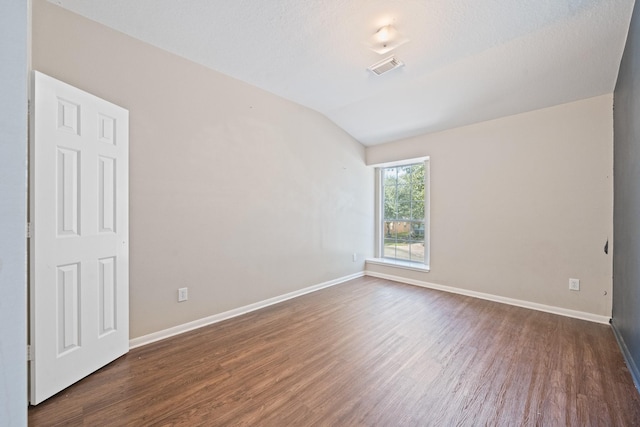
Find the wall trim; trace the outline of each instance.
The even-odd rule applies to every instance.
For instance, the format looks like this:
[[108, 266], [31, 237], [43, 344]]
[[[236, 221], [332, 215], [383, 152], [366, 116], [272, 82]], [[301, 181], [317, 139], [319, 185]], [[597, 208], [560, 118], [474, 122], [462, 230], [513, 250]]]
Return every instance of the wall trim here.
[[633, 358], [628, 348], [620, 331], [616, 325], [615, 319], [612, 319], [610, 323], [616, 339], [620, 348], [637, 390], [640, 392], [640, 371]]
[[477, 298], [540, 311], [603, 324], [609, 324], [611, 319], [610, 317], [579, 311], [521, 300], [485, 293], [431, 283], [423, 281], [405, 278], [403, 277], [370, 271], [366, 270], [364, 275], [368, 276], [381, 278], [421, 287], [453, 293]]
[[361, 277], [365, 275], [363, 271], [352, 274], [285, 294], [210, 316], [139, 337], [134, 338], [129, 341], [129, 349], [133, 349], [142, 346], [209, 325], [216, 323], [273, 305], [291, 299], [326, 288], [340, 284]]
[[132, 349], [158, 341], [196, 329], [213, 324], [276, 304], [281, 302], [365, 276], [375, 277], [416, 286], [453, 293], [530, 309], [603, 324], [611, 324], [626, 361], [630, 369], [636, 387], [640, 390], [640, 372], [634, 362], [622, 338], [610, 317], [522, 300], [448, 286], [366, 270], [285, 294], [193, 321], [139, 337], [134, 338], [129, 341], [129, 348]]

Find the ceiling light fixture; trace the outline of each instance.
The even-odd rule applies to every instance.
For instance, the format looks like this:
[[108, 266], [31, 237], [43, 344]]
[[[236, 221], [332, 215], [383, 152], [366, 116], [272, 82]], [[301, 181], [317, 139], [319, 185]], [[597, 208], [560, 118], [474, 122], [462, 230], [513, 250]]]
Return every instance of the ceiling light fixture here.
[[377, 30], [372, 37], [372, 42], [370, 45], [370, 49], [379, 54], [384, 54], [407, 42], [409, 40], [403, 37], [392, 25], [386, 25]]
[[396, 29], [390, 25], [379, 28], [374, 35], [374, 37], [378, 42], [383, 43], [387, 42], [393, 39], [398, 34]]

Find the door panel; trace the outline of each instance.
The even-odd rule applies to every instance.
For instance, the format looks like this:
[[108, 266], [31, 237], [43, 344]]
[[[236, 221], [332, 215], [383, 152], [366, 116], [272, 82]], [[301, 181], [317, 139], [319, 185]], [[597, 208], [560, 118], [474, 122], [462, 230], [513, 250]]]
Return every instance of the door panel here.
[[30, 219], [33, 229], [30, 244], [30, 341], [32, 349], [30, 368], [30, 402], [37, 404], [127, 352], [129, 336], [128, 315], [128, 116], [127, 110], [38, 72], [34, 72], [34, 98], [31, 121], [30, 174]]

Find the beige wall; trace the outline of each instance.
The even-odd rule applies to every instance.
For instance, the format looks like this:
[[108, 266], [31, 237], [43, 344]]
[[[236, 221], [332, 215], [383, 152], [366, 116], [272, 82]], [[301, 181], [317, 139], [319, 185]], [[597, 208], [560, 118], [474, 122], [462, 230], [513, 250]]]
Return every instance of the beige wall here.
[[[367, 164], [373, 164], [430, 155], [431, 179], [431, 272], [423, 273], [373, 265], [366, 267], [371, 271], [402, 276], [411, 279], [607, 316], [611, 315], [612, 263], [612, 174], [613, 130], [612, 95], [608, 95], [388, 144], [367, 148]], [[569, 277], [581, 279], [581, 292], [568, 291]], [[604, 254], [603, 247], [608, 237], [610, 241], [609, 255]]]
[[[134, 338], [363, 270], [362, 258], [373, 255], [373, 170], [365, 166], [365, 149], [325, 118], [315, 112], [135, 40], [40, 0], [34, 0], [33, 41], [33, 68], [130, 109], [131, 334]], [[439, 284], [607, 316], [611, 314], [611, 257], [601, 251], [612, 233], [612, 99], [609, 95], [366, 149], [367, 165], [423, 156], [431, 157], [431, 273], [422, 273], [371, 265], [370, 270]], [[177, 304], [176, 289], [188, 285], [190, 301]], [[568, 291], [568, 277], [581, 278], [581, 292]], [[353, 251], [360, 255], [358, 263], [350, 261]]]
[[[130, 227], [131, 257], [130, 286], [132, 338], [362, 271], [364, 258], [373, 252], [373, 169], [365, 166], [365, 148], [318, 113], [140, 42], [41, 0], [33, 1], [33, 68], [125, 107], [130, 110]], [[189, 302], [177, 304], [177, 288], [189, 286]], [[352, 262], [353, 251], [361, 256], [357, 263]]]

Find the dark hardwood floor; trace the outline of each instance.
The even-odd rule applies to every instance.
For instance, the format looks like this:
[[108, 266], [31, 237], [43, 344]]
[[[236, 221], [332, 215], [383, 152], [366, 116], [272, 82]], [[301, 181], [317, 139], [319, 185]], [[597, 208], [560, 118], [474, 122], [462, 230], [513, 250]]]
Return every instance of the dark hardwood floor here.
[[29, 426], [115, 426], [311, 426], [640, 426], [640, 399], [609, 326], [411, 286], [365, 277], [137, 349], [29, 411]]

